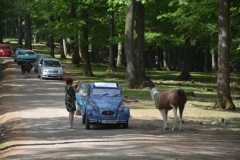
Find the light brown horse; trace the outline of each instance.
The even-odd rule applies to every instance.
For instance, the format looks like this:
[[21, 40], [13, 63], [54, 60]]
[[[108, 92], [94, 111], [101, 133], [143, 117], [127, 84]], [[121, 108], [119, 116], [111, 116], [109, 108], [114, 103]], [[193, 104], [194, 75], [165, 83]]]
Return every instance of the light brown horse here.
[[155, 103], [156, 108], [159, 109], [160, 112], [162, 116], [164, 123], [164, 130], [168, 129], [167, 125], [168, 111], [169, 110], [173, 109], [174, 117], [174, 125], [172, 129], [173, 130], [174, 130], [177, 122], [177, 108], [179, 108], [180, 120], [180, 124], [179, 131], [181, 130], [182, 116], [185, 105], [186, 101], [187, 103], [187, 98], [184, 90], [180, 89], [175, 89], [158, 92], [154, 84], [150, 79], [142, 83], [143, 88], [148, 87], [149, 87], [151, 96]]

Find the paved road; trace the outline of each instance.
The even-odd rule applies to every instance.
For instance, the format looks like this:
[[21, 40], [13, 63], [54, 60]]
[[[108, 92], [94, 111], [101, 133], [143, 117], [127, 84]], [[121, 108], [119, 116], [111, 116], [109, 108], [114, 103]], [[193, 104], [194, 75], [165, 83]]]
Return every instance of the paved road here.
[[76, 116], [74, 120], [77, 129], [67, 129], [68, 114], [65, 109], [64, 102], [64, 81], [52, 80], [40, 80], [34, 72], [30, 73], [30, 78], [23, 78], [20, 71], [20, 67], [11, 59], [4, 58], [7, 68], [4, 72], [4, 79], [2, 83], [1, 96], [0, 117], [3, 116], [0, 120], [1, 125], [7, 126], [3, 138], [2, 145], [0, 145], [0, 159], [20, 159], [24, 160], [43, 159], [72, 159], [95, 160], [157, 160], [161, 159], [204, 160], [219, 160], [223, 159], [234, 160], [240, 159], [239, 151], [240, 145], [240, 128], [212, 127], [196, 124], [183, 124], [183, 132], [173, 131], [162, 131], [162, 122], [160, 118], [160, 113], [155, 109], [137, 109], [131, 108], [131, 117], [129, 125], [129, 129], [124, 129], [113, 126], [95, 126], [90, 130], [85, 130], [81, 122], [81, 116]]

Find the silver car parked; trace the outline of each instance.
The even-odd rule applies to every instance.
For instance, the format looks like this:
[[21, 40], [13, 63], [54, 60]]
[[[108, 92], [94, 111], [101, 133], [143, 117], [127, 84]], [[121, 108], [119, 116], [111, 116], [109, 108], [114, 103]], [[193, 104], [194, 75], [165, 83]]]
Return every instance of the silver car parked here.
[[54, 58], [43, 58], [42, 60], [41, 58], [38, 68], [38, 77], [42, 79], [52, 78], [53, 79], [63, 79], [63, 68], [61, 63], [58, 59]]
[[41, 59], [46, 58], [54, 58], [50, 55], [39, 55], [36, 61], [34, 62], [33, 67], [34, 70], [37, 74], [38, 72], [38, 67], [40, 63]]

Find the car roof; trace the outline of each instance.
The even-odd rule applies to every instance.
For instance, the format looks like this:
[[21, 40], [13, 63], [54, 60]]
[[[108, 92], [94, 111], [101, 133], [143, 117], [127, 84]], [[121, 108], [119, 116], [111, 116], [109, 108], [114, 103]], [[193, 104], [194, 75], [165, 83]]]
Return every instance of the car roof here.
[[22, 52], [33, 52], [36, 53], [32, 50], [28, 49], [23, 49], [19, 51]]
[[10, 46], [10, 44], [4, 43], [0, 43], [0, 46]]

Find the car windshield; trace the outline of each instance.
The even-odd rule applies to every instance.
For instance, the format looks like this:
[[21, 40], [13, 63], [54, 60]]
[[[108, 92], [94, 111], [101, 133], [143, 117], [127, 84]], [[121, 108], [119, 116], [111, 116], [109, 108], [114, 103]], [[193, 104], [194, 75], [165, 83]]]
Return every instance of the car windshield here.
[[1, 49], [10, 49], [10, 46], [0, 46]]
[[19, 52], [18, 55], [35, 55], [35, 53], [33, 52]]
[[113, 97], [116, 96], [121, 95], [121, 94], [120, 90], [116, 88], [117, 89], [109, 88], [93, 88], [92, 93], [92, 95], [107, 96]]
[[44, 66], [49, 67], [61, 67], [61, 65], [59, 61], [55, 61], [48, 60], [44, 61]]

